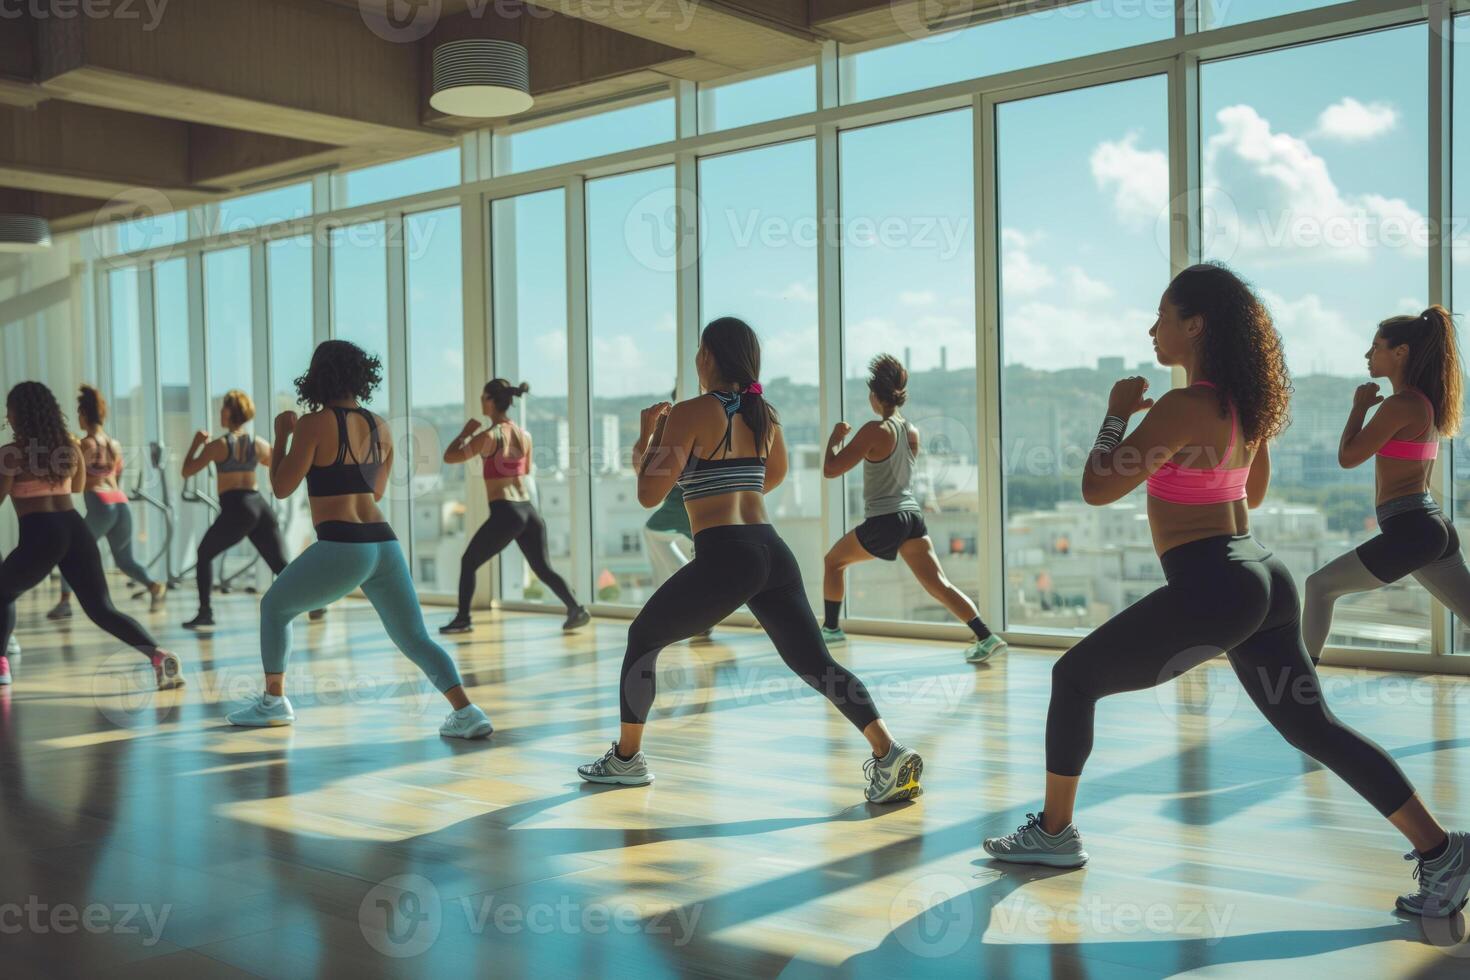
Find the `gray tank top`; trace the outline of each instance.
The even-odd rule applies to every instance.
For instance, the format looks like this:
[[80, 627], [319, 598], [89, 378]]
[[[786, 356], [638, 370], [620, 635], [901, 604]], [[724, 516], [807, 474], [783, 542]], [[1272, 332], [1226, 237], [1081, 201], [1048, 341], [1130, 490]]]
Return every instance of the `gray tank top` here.
[[227, 454], [226, 459], [216, 464], [217, 473], [253, 472], [258, 465], [255, 438], [250, 435], [242, 435], [238, 439], [227, 432], [224, 437]]
[[895, 449], [883, 460], [875, 462], [865, 459], [863, 471], [864, 483], [865, 519], [906, 511], [922, 511], [910, 488], [915, 456], [908, 437], [910, 427], [906, 420], [890, 417], [882, 422], [896, 437]]

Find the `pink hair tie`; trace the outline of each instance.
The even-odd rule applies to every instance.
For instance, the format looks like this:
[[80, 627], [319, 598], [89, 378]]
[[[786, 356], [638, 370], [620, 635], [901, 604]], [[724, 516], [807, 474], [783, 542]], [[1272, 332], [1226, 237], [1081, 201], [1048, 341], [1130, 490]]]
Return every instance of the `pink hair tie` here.
[[745, 393], [757, 395], [763, 395], [763, 386], [757, 381], [752, 381], [745, 389]]

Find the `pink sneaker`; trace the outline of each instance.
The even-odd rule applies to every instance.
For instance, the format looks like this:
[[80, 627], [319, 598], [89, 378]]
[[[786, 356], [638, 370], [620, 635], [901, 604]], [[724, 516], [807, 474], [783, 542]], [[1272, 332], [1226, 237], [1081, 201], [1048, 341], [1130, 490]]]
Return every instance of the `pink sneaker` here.
[[12, 682], [10, 665], [8, 656], [0, 655], [0, 686], [9, 686]]
[[175, 654], [158, 648], [150, 659], [154, 669], [159, 691], [182, 687], [185, 683], [182, 673], [181, 662]]

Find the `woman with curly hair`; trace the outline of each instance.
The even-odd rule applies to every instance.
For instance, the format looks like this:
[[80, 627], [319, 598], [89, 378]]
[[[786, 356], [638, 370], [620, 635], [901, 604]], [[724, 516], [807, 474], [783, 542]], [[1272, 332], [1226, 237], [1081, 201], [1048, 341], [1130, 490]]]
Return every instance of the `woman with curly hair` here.
[[[82, 449], [67, 429], [64, 415], [50, 389], [38, 382], [22, 382], [9, 391], [6, 401], [6, 417], [14, 439], [0, 448], [0, 502], [10, 496], [18, 517], [19, 535], [16, 547], [0, 565], [0, 650], [7, 649], [16, 624], [15, 600], [40, 583], [57, 567], [72, 586], [84, 613], [100, 627], [150, 659], [158, 688], [164, 690], [184, 685], [179, 658], [161, 648], [137, 622], [116, 610], [112, 603], [95, 538], [81, 516], [73, 508], [71, 494], [83, 492], [87, 477]], [[8, 658], [0, 655], [0, 686], [12, 683]]]
[[390, 640], [427, 675], [453, 708], [440, 729], [441, 736], [477, 739], [489, 735], [493, 727], [483, 711], [469, 701], [453, 659], [429, 637], [404, 555], [393, 532], [377, 505], [385, 493], [394, 455], [393, 439], [383, 419], [361, 406], [382, 381], [381, 362], [346, 340], [330, 340], [318, 345], [306, 373], [294, 381], [299, 401], [311, 411], [300, 419], [289, 409], [277, 416], [269, 467], [272, 488], [278, 498], [288, 498], [305, 479], [317, 540], [281, 571], [260, 603], [260, 629], [266, 691], [253, 702], [227, 715], [231, 725], [254, 727], [290, 725], [295, 714], [284, 692], [284, 674], [291, 649], [291, 623], [302, 613], [322, 607], [360, 588], [374, 607]]
[[914, 466], [920, 447], [919, 431], [898, 413], [907, 400], [908, 372], [899, 360], [885, 353], [870, 361], [868, 382], [870, 406], [879, 417], [864, 424], [844, 447], [842, 443], [852, 428], [840, 420], [834, 427], [824, 456], [823, 477], [834, 479], [863, 463], [864, 521], [834, 544], [825, 557], [823, 587], [825, 615], [821, 633], [828, 644], [847, 641], [838, 621], [845, 592], [844, 574], [847, 566], [876, 558], [891, 562], [901, 556], [924, 589], [970, 628], [976, 638], [965, 651], [970, 663], [983, 663], [1007, 645], [983, 623], [975, 604], [946, 578], [928, 533], [921, 508], [911, 489]]
[[[1374, 381], [1359, 385], [1340, 441], [1339, 463], [1349, 469], [1376, 457], [1376, 516], [1379, 534], [1310, 575], [1306, 582], [1303, 621], [1306, 646], [1314, 661], [1319, 658], [1330, 631], [1334, 601], [1344, 595], [1375, 590], [1409, 575], [1462, 619], [1470, 617], [1470, 574], [1460, 550], [1457, 531], [1429, 492], [1429, 481], [1441, 438], [1453, 437], [1460, 429], [1462, 380], [1454, 323], [1444, 307], [1433, 306], [1416, 316], [1397, 316], [1381, 322], [1366, 355], [1369, 377], [1389, 379], [1393, 393], [1385, 398]], [[1374, 404], [1378, 407], [1370, 421], [1365, 417]]]
[[[1047, 727], [1045, 808], [1010, 835], [985, 840], [984, 849], [997, 860], [1077, 868], [1088, 860], [1072, 818], [1080, 775], [1091, 750], [1096, 703], [1104, 696], [1156, 687], [1224, 652], [1255, 705], [1289, 742], [1339, 775], [1409, 839], [1419, 860], [1420, 893], [1399, 898], [1399, 908], [1428, 916], [1451, 916], [1470, 894], [1470, 853], [1464, 834], [1444, 832], [1388, 753], [1339, 721], [1325, 704], [1314, 668], [1302, 641], [1298, 593], [1285, 564], [1256, 542], [1248, 530], [1248, 510], [1264, 501], [1270, 477], [1268, 442], [1285, 428], [1291, 387], [1278, 332], [1251, 288], [1221, 264], [1191, 266], [1175, 277], [1162, 298], [1151, 334], [1159, 363], [1184, 369], [1189, 385], [1150, 399], [1144, 378], [1125, 378], [1113, 387], [1106, 416], [1082, 476], [1085, 501], [1098, 506], [1118, 500], [1147, 481], [1149, 526], [1168, 583], [1100, 626], [1055, 662]], [[1123, 438], [1129, 416], [1149, 409], [1133, 433]]]
[[515, 541], [532, 572], [563, 602], [567, 613], [562, 629], [572, 631], [590, 622], [590, 612], [578, 602], [567, 583], [550, 565], [545, 523], [531, 500], [525, 480], [531, 473], [532, 445], [531, 435], [511, 420], [508, 413], [514, 398], [529, 393], [529, 384], [514, 385], [500, 377], [485, 384], [481, 397], [481, 408], [492, 424], [481, 432], [479, 419], [470, 419], [444, 452], [444, 463], [454, 464], [480, 457], [489, 506], [489, 515], [469, 543], [462, 557], [457, 614], [439, 630], [446, 635], [471, 631], [470, 609], [478, 569]]
[[[133, 520], [127, 495], [119, 486], [123, 465], [123, 449], [119, 442], [102, 429], [107, 415], [107, 403], [97, 388], [85, 384], [80, 387], [77, 405], [77, 419], [85, 433], [80, 443], [86, 471], [84, 497], [86, 504], [85, 520], [95, 540], [107, 539], [117, 568], [133, 581], [146, 588], [150, 595], [150, 612], [158, 611], [163, 605], [165, 586], [151, 579], [144, 567], [133, 555]], [[53, 620], [68, 618], [72, 615], [70, 600], [72, 590], [63, 575], [61, 599], [46, 617]]]
[[223, 396], [219, 420], [225, 434], [211, 441], [206, 431], [197, 431], [182, 463], [182, 475], [186, 480], [214, 463], [220, 512], [201, 540], [197, 551], [196, 574], [199, 608], [196, 617], [181, 625], [190, 630], [211, 629], [214, 625], [211, 604], [214, 559], [247, 537], [274, 574], [278, 575], [286, 567], [285, 546], [273, 509], [257, 489], [257, 467], [271, 465], [271, 446], [263, 439], [245, 431], [245, 427], [255, 416], [255, 405], [247, 393], [234, 388]]

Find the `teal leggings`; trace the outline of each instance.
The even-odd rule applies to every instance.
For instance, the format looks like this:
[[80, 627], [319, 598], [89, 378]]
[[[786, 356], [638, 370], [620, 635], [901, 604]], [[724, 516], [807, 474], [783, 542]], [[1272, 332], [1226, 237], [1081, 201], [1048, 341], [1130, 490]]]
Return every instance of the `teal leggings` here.
[[318, 541], [309, 546], [276, 577], [260, 605], [261, 647], [264, 670], [266, 674], [283, 674], [291, 649], [291, 620], [310, 610], [324, 607], [360, 587], [373, 605], [391, 641], [426, 674], [441, 693], [463, 683], [453, 660], [428, 634], [406, 561], [397, 540], [363, 543]]

